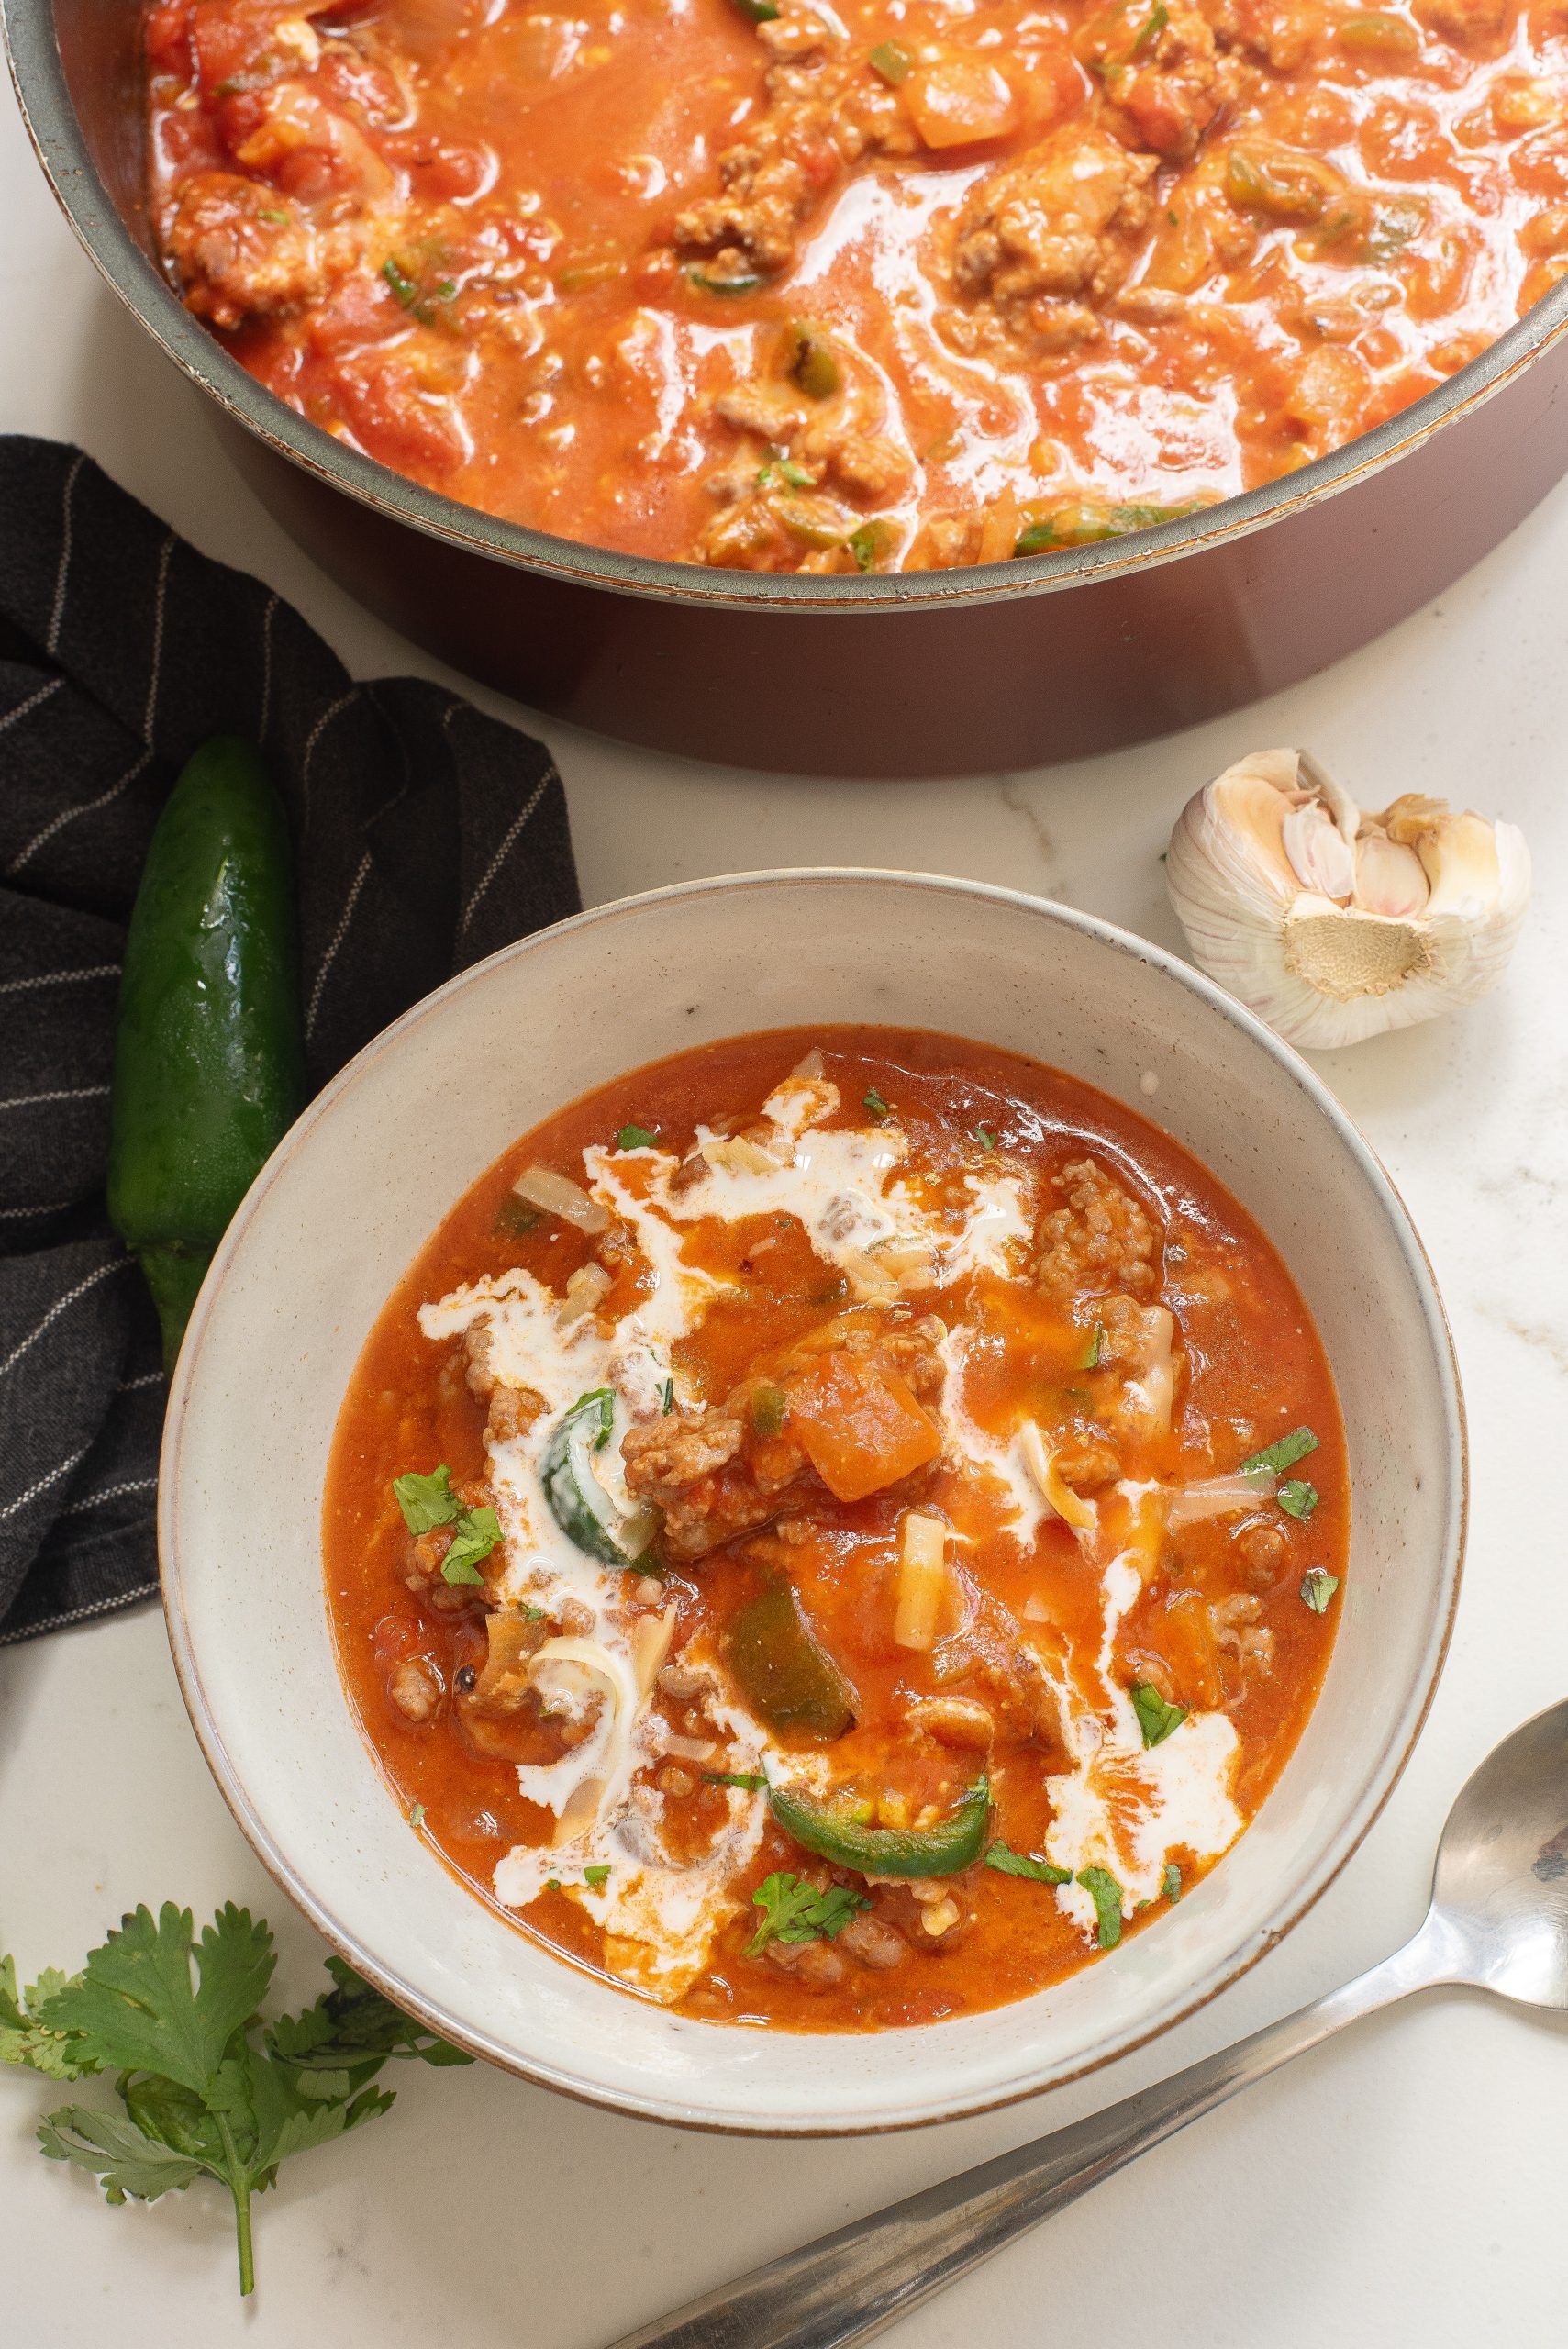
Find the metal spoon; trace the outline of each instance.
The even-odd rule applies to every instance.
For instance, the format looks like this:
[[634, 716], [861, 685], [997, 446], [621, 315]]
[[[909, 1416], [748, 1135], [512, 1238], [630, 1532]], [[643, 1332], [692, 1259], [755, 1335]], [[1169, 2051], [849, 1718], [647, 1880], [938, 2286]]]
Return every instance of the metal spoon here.
[[1404, 1948], [1350, 1984], [1165, 2081], [1048, 2137], [1006, 2154], [775, 2259], [617, 2343], [614, 2349], [843, 2349], [881, 2331], [990, 2254], [1197, 2117], [1349, 2023], [1418, 1991], [1446, 1985], [1485, 1989], [1522, 2006], [1568, 2009], [1568, 1700], [1547, 1709], [1500, 1743], [1466, 1783], [1451, 1809], [1438, 1852], [1431, 1904], [1423, 1926]]

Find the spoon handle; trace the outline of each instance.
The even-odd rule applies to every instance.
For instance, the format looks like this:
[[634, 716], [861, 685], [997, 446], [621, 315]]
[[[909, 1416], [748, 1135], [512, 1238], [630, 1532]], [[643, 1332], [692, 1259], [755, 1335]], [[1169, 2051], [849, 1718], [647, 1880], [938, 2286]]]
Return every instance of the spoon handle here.
[[1146, 2150], [1350, 2022], [1447, 1976], [1436, 1944], [1424, 1932], [1390, 1958], [1343, 1987], [1122, 2102], [920, 2192], [773, 2260], [622, 2340], [614, 2349], [840, 2349], [868, 2338]]

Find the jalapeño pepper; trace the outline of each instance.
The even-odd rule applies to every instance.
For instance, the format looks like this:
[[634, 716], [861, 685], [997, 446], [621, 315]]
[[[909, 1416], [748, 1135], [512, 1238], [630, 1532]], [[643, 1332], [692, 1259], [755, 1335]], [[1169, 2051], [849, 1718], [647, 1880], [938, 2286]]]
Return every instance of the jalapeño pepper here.
[[783, 1579], [772, 1582], [737, 1611], [724, 1640], [728, 1664], [751, 1710], [771, 1728], [826, 1742], [843, 1735], [853, 1725], [858, 1710], [857, 1691], [810, 1629], [793, 1587]]
[[215, 738], [197, 750], [180, 774], [154, 829], [131, 917], [123, 964], [112, 1093], [107, 1203], [111, 1220], [141, 1264], [161, 1315], [166, 1370], [171, 1369], [206, 1266], [243, 1195], [304, 1103], [304, 1075], [289, 849], [284, 812], [256, 749], [237, 738]]
[[769, 1804], [775, 1821], [801, 1846], [829, 1862], [867, 1875], [905, 1877], [946, 1876], [968, 1868], [979, 1857], [987, 1831], [991, 1803], [988, 1777], [983, 1773], [967, 1789], [951, 1813], [929, 1829], [880, 1828], [861, 1822], [779, 1786], [770, 1787]]

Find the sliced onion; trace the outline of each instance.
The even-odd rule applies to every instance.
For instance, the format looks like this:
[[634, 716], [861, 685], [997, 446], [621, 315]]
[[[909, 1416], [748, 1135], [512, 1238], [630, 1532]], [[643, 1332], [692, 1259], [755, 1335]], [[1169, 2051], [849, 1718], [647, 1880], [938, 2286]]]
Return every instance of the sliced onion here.
[[551, 1168], [537, 1164], [528, 1167], [514, 1185], [515, 1196], [594, 1236], [609, 1229], [611, 1219], [606, 1209], [589, 1196], [583, 1186]]
[[701, 1143], [701, 1155], [710, 1167], [747, 1174], [766, 1176], [780, 1172], [782, 1162], [756, 1142], [743, 1136], [731, 1139], [711, 1138]]
[[940, 1616], [950, 1592], [946, 1558], [947, 1524], [941, 1520], [910, 1511], [904, 1519], [893, 1638], [895, 1644], [911, 1651], [925, 1652], [933, 1646]]
[[825, 1074], [823, 1056], [819, 1048], [811, 1048], [790, 1073], [793, 1077], [812, 1082], [821, 1081]]
[[1095, 1508], [1068, 1486], [1058, 1471], [1055, 1452], [1048, 1451], [1037, 1423], [1026, 1421], [1020, 1431], [1020, 1444], [1027, 1466], [1041, 1494], [1053, 1512], [1075, 1531], [1091, 1531], [1098, 1521]]
[[567, 1326], [594, 1312], [614, 1284], [612, 1275], [602, 1264], [591, 1262], [577, 1268], [568, 1278], [563, 1297], [557, 1309], [556, 1319], [561, 1326]]
[[1273, 1497], [1279, 1479], [1269, 1470], [1255, 1470], [1196, 1481], [1171, 1488], [1166, 1517], [1167, 1528], [1173, 1531], [1186, 1525], [1250, 1509]]

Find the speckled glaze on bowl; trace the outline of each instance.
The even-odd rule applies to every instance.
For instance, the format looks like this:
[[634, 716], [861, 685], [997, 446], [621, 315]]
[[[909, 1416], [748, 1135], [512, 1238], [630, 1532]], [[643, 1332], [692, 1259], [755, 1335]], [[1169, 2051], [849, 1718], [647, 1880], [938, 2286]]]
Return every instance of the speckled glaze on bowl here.
[[[1194, 2009], [1266, 1951], [1323, 1889], [1365, 1832], [1411, 1752], [1440, 1669], [1457, 1594], [1465, 1517], [1463, 1412], [1443, 1312], [1415, 1230], [1372, 1153], [1307, 1066], [1237, 1004], [1163, 952], [1088, 918], [1018, 894], [929, 875], [823, 870], [703, 881], [599, 908], [503, 952], [419, 1004], [355, 1059], [293, 1130], [239, 1208], [202, 1292], [173, 1383], [161, 1463], [160, 1539], [170, 1637], [193, 1722], [221, 1788], [260, 1857], [325, 1935], [392, 1997], [475, 2053], [563, 2091], [663, 2121], [746, 2132], [848, 2133], [951, 2118], [1051, 2086], [1120, 2054]], [[1229, 1186], [1280, 1249], [1316, 1318], [1338, 1380], [1350, 1443], [1354, 1526], [1340, 1633], [1319, 1706], [1259, 1819], [1219, 1868], [1153, 1929], [1064, 1984], [990, 2014], [862, 2037], [768, 2034], [673, 2017], [553, 1956], [465, 1891], [405, 1821], [349, 1712], [332, 1658], [320, 1563], [319, 1501], [333, 1425], [354, 1362], [381, 1305], [422, 1242], [468, 1185], [522, 1131], [584, 1090], [669, 1052], [729, 1034], [818, 1019], [890, 1022], [965, 1034], [1059, 1065], [1153, 1116]]]

